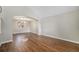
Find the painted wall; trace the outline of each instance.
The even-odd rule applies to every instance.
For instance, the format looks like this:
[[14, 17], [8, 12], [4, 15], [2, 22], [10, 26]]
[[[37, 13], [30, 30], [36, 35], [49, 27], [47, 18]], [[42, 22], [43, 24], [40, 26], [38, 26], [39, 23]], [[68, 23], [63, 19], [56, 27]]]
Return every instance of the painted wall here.
[[58, 15], [54, 16], [50, 16], [42, 19], [41, 22], [42, 26], [41, 24], [42, 28], [42, 34], [44, 35], [48, 35], [53, 37], [53, 36], [61, 38], [66, 39], [70, 41], [74, 41], [79, 42], [79, 10], [75, 10], [75, 11], [65, 13]]
[[37, 35], [39, 30], [38, 27], [38, 21], [32, 21], [30, 24], [31, 28], [30, 26], [30, 29], [32, 33], [37, 33]]

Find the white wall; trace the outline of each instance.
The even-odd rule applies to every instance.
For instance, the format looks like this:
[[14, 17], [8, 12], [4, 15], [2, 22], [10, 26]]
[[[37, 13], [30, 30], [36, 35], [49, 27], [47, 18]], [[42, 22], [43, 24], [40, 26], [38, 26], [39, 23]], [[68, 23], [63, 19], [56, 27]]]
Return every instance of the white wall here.
[[42, 32], [43, 35], [48, 35], [53, 37], [53, 36], [65, 39], [68, 39], [70, 41], [74, 41], [79, 42], [79, 10], [74, 11], [70, 12], [69, 12], [58, 15], [54, 16], [51, 16], [44, 18], [41, 20]]
[[38, 29], [39, 31], [38, 26], [38, 21], [32, 21], [30, 24], [31, 28], [30, 26], [30, 29], [32, 33], [37, 33], [38, 35]]

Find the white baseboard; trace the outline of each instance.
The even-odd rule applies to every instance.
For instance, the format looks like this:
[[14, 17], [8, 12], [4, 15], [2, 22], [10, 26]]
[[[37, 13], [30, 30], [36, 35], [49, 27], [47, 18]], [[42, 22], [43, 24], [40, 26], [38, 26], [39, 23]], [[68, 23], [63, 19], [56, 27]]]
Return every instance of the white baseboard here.
[[79, 44], [79, 42], [67, 39], [62, 38], [55, 36], [48, 35], [42, 34], [45, 36], [52, 37], [50, 38], [55, 38], [67, 41], [74, 43]]
[[[47, 35], [43, 34], [45, 36], [52, 37], [50, 38], [55, 38], [67, 41], [79, 44], [79, 42], [70, 40], [68, 39], [61, 38], [56, 36]], [[3, 42], [2, 43], [1, 41], [0, 46], [5, 43], [12, 42], [14, 40], [8, 40]]]
[[0, 46], [3, 44], [8, 43], [14, 41], [12, 40], [8, 40], [6, 41], [2, 42], [1, 41]]

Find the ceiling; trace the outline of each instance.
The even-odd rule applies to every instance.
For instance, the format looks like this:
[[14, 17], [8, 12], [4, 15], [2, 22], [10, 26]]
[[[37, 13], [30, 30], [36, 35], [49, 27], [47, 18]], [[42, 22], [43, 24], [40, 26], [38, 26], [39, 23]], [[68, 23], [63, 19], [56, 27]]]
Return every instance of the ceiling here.
[[43, 17], [52, 16], [58, 15], [64, 13], [72, 11], [77, 10], [79, 9], [79, 7], [75, 6], [41, 6], [37, 7], [39, 6], [34, 7], [32, 6], [30, 7], [33, 12], [37, 14], [35, 15], [38, 15], [38, 17], [43, 18]]
[[44, 18], [45, 17], [58, 15], [64, 13], [76, 10], [78, 10], [79, 8], [78, 6], [3, 6], [3, 12], [7, 11], [5, 12], [9, 15], [8, 16], [12, 15], [15, 16], [19, 16], [17, 15], [22, 16], [30, 16], [40, 18]]

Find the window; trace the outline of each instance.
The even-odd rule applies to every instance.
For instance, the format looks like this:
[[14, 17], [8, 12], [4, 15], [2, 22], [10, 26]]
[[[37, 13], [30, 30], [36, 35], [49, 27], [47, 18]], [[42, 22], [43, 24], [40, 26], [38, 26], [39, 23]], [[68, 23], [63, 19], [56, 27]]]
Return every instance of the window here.
[[0, 35], [1, 33], [1, 17], [0, 19]]
[[1, 33], [1, 17], [2, 19], [1, 15], [2, 11], [2, 7], [0, 5], [0, 35]]

